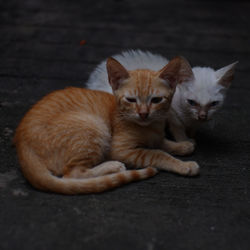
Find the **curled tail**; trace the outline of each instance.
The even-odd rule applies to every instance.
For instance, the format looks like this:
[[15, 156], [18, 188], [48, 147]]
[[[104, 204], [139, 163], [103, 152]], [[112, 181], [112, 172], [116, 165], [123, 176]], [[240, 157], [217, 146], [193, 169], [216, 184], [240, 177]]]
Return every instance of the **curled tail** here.
[[157, 169], [149, 167], [137, 170], [124, 170], [116, 173], [104, 175], [96, 177], [84, 178], [58, 177], [54, 175], [48, 168], [42, 160], [31, 150], [24, 148], [17, 148], [18, 156], [21, 166], [22, 171], [27, 180], [35, 187], [40, 190], [54, 192], [64, 194], [79, 194], [98, 193], [115, 188], [130, 182], [146, 179], [153, 176], [157, 173]]
[[30, 179], [31, 184], [37, 188], [42, 190], [65, 194], [79, 194], [98, 193], [118, 187], [124, 184], [145, 179], [154, 176], [158, 171], [154, 168], [149, 167], [144, 169], [136, 170], [128, 170], [121, 172], [102, 176], [91, 178], [82, 179], [68, 178], [61, 178], [54, 176], [47, 170], [40, 175], [35, 178]]

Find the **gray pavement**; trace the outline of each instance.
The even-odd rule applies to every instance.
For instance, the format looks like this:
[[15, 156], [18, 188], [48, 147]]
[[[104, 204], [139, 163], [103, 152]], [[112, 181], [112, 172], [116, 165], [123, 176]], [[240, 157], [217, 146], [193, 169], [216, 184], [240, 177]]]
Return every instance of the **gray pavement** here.
[[[80, 1], [55, 0], [51, 1], [33, 0], [10, 0], [0, 2], [0, 171], [0, 249], [50, 250], [76, 249], [93, 250], [126, 250], [196, 249], [243, 250], [250, 249], [250, 208], [249, 190], [250, 114], [250, 3], [246, 1], [189, 1], [129, 0]], [[213, 122], [199, 131], [197, 149], [192, 156], [182, 158], [197, 160], [201, 166], [201, 176], [194, 178], [187, 178], [164, 172], [146, 181], [131, 184], [112, 191], [101, 194], [69, 196], [40, 192], [29, 185], [20, 172], [15, 150], [11, 142], [15, 128], [22, 117], [32, 104], [51, 91], [69, 86], [84, 86], [89, 74], [99, 62], [109, 56], [130, 48], [139, 48], [159, 53], [170, 58], [176, 55], [184, 55], [193, 65], [210, 66], [218, 68], [239, 60], [235, 78], [227, 97], [224, 107]], [[86, 44], [80, 45], [80, 40], [86, 40]]]

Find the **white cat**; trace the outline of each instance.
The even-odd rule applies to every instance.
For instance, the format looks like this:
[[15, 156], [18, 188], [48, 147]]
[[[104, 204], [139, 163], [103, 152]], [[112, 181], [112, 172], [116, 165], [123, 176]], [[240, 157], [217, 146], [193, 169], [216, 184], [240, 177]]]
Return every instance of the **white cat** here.
[[[226, 90], [228, 89], [233, 78], [235, 66], [238, 62], [235, 62], [216, 71], [209, 67], [195, 67], [191, 69], [193, 73], [192, 79], [190, 81], [177, 85], [176, 90], [171, 105], [168, 116], [168, 122], [169, 128], [176, 141], [192, 140], [199, 125], [205, 121], [210, 120], [215, 112], [221, 107], [225, 98]], [[168, 63], [167, 59], [157, 54], [153, 54], [149, 52], [144, 52], [140, 50], [130, 50], [114, 56], [112, 56], [129, 70], [142, 69], [160, 70], [162, 68]], [[95, 70], [91, 74], [87, 83], [87, 88], [102, 90], [111, 93], [113, 92], [109, 84], [106, 67], [106, 60], [97, 66]]]

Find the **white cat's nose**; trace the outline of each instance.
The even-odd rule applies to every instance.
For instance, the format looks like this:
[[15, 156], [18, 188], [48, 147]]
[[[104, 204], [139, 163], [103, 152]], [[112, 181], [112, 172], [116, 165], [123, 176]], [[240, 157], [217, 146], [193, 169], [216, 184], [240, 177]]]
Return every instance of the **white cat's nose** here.
[[207, 113], [204, 111], [200, 111], [202, 112], [199, 112], [198, 118], [200, 119], [198, 120], [207, 120]]

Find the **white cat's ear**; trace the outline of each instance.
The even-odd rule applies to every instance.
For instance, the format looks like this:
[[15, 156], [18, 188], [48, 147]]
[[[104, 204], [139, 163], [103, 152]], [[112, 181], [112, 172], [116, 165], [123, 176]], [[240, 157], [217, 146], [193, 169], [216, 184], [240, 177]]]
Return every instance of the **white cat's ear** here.
[[195, 78], [194, 77], [192, 69], [189, 63], [184, 57], [179, 56], [175, 57], [163, 68], [159, 71], [159, 77], [167, 81], [169, 84], [171, 88], [175, 88], [177, 84], [179, 84], [185, 82], [190, 81]]
[[117, 90], [122, 82], [123, 81], [129, 77], [129, 73], [128, 72], [118, 61], [111, 57], [109, 57], [106, 64], [108, 76], [109, 82], [113, 90], [113, 91]]
[[229, 87], [233, 79], [234, 75], [235, 67], [238, 62], [239, 61], [237, 61], [216, 71], [215, 73], [217, 80], [218, 78], [218, 83], [224, 87], [227, 88]]

